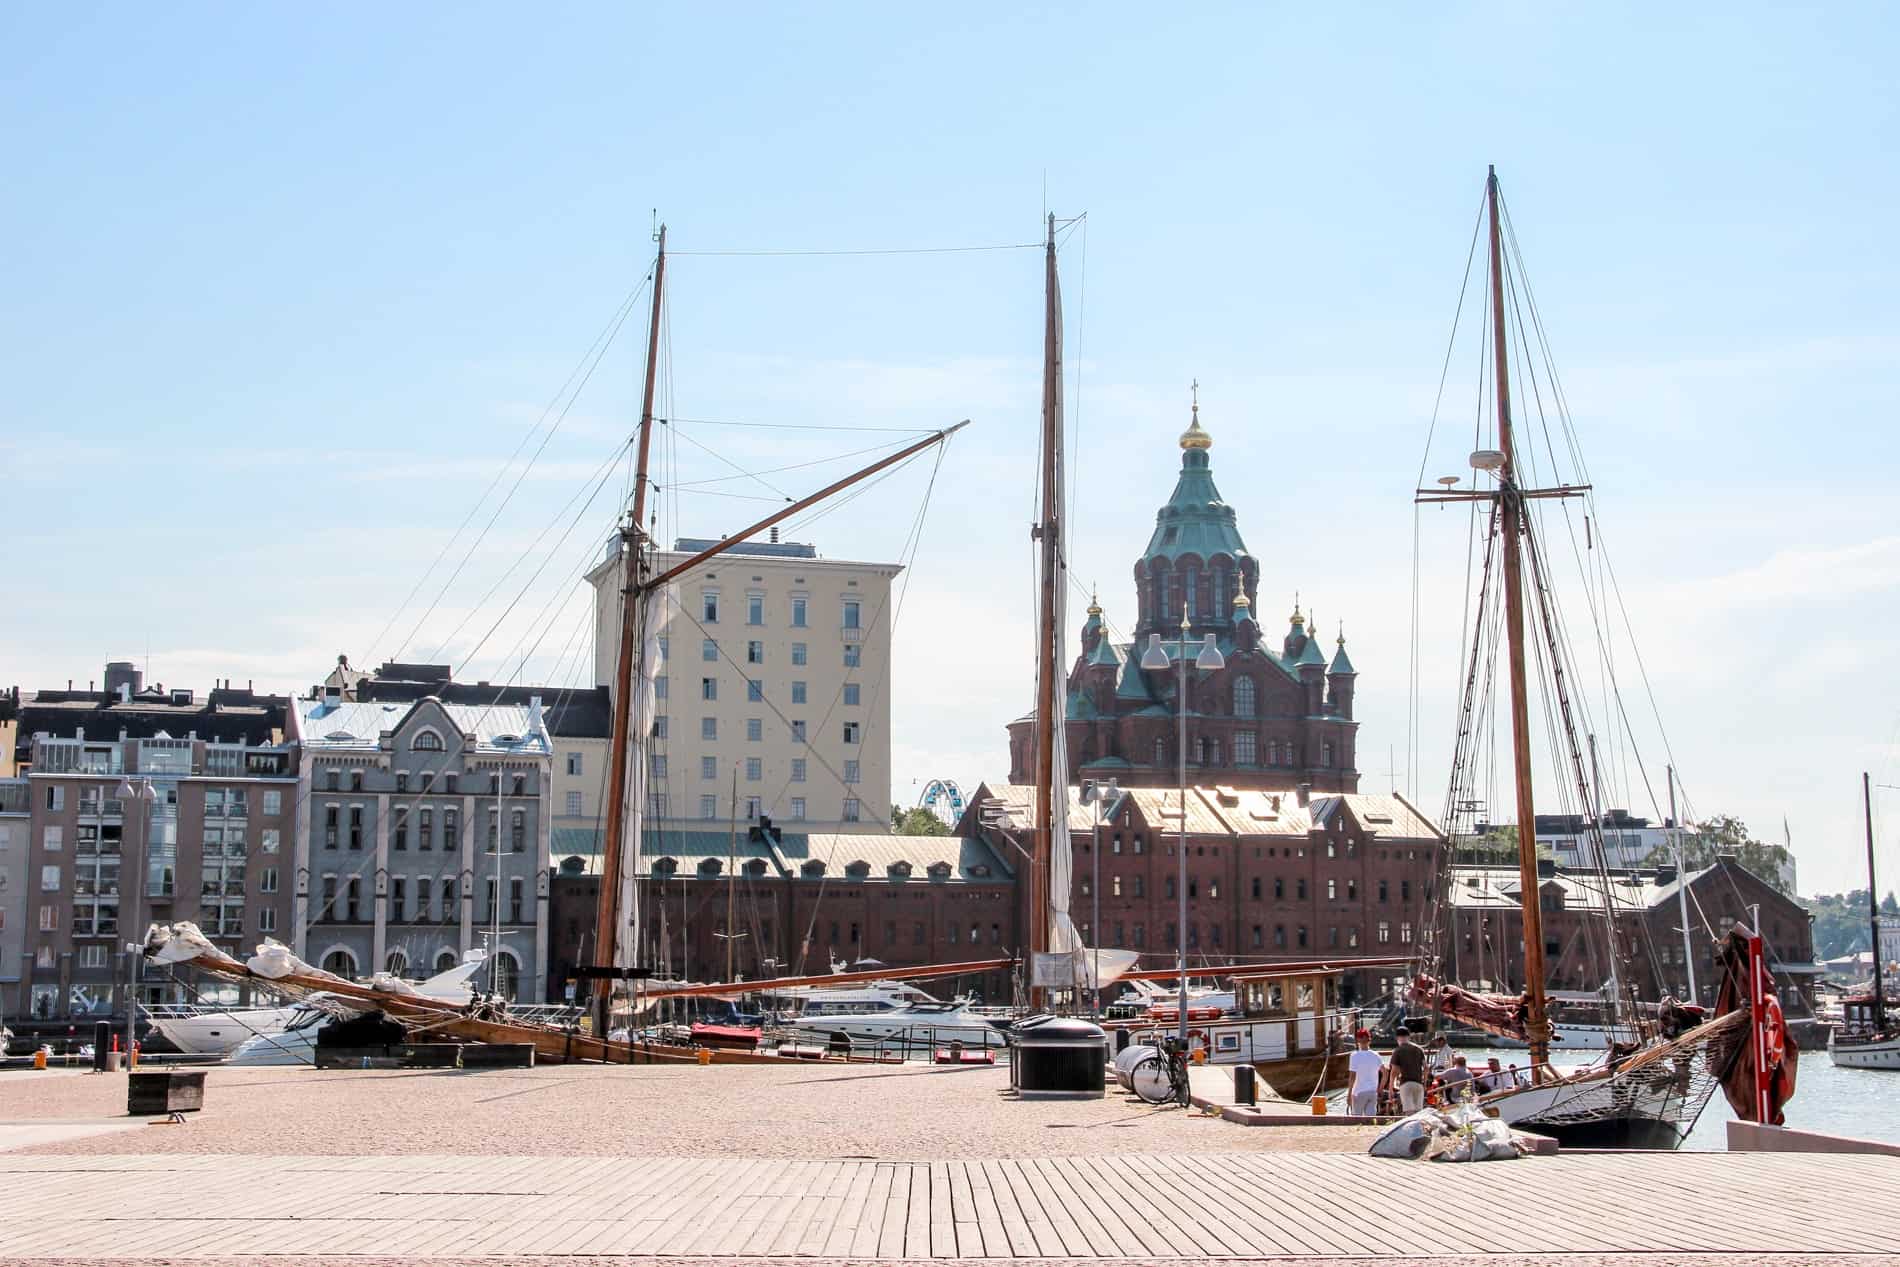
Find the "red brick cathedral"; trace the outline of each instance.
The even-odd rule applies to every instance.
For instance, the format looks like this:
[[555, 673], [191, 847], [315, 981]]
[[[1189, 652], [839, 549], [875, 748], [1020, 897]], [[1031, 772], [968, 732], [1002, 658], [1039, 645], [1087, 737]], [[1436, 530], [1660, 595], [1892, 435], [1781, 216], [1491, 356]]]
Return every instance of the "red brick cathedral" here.
[[[1143, 670], [1139, 663], [1154, 634], [1173, 663], [1188, 655], [1187, 763], [1189, 783], [1237, 788], [1357, 792], [1356, 729], [1353, 713], [1354, 670], [1340, 636], [1330, 662], [1296, 602], [1287, 632], [1276, 646], [1269, 642], [1254, 615], [1260, 567], [1238, 534], [1235, 512], [1214, 485], [1209, 457], [1213, 439], [1199, 424], [1197, 404], [1189, 428], [1179, 439], [1183, 462], [1173, 494], [1159, 510], [1153, 536], [1134, 569], [1138, 614], [1133, 644], [1112, 641], [1099, 604], [1091, 603], [1065, 697], [1070, 784], [1114, 778], [1124, 787], [1173, 786], [1177, 781], [1177, 669]], [[1010, 723], [1011, 783], [1031, 782], [1034, 717]], [[1203, 672], [1192, 663], [1210, 633], [1226, 662], [1222, 669]], [[1180, 638], [1184, 611], [1189, 637]]]

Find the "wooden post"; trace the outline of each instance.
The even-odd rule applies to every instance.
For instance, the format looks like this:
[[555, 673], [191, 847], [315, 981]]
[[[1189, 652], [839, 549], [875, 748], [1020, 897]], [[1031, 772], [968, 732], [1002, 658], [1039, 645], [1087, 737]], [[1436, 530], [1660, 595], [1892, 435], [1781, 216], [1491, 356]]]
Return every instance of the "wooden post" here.
[[1042, 414], [1042, 452], [1041, 513], [1034, 532], [1040, 544], [1040, 581], [1038, 618], [1035, 783], [1035, 819], [1032, 837], [1031, 895], [1032, 909], [1028, 935], [1031, 1009], [1040, 1011], [1047, 992], [1034, 984], [1037, 955], [1049, 948], [1050, 873], [1053, 847], [1053, 781], [1067, 772], [1054, 770], [1055, 728], [1066, 723], [1060, 709], [1064, 693], [1056, 690], [1056, 572], [1061, 563], [1060, 472], [1056, 459], [1060, 439], [1059, 388], [1059, 351], [1060, 339], [1054, 216], [1049, 215], [1046, 246], [1045, 311], [1045, 351]]
[[1504, 462], [1499, 473], [1508, 654], [1517, 814], [1524, 957], [1528, 1003], [1527, 1027], [1534, 1080], [1541, 1080], [1548, 1068], [1549, 1041], [1545, 987], [1545, 962], [1538, 877], [1524, 637], [1524, 616], [1520, 551], [1525, 507], [1518, 491], [1512, 432], [1498, 183], [1494, 166], [1487, 176], [1493, 343], [1498, 439]]

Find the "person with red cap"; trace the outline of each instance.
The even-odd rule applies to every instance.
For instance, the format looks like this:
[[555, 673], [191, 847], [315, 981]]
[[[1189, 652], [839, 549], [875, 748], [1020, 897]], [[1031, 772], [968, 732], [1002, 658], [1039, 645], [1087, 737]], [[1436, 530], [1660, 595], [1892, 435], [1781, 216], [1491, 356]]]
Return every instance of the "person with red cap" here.
[[1378, 1054], [1371, 1050], [1371, 1036], [1369, 1030], [1361, 1028], [1356, 1031], [1356, 1049], [1349, 1056], [1349, 1112], [1358, 1116], [1376, 1116], [1379, 1090], [1384, 1071], [1384, 1065]]

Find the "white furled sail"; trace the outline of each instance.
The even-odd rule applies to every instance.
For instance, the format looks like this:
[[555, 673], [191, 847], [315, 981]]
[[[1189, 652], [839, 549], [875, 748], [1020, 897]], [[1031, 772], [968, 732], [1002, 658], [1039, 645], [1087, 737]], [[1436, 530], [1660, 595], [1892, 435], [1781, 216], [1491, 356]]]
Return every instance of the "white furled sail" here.
[[669, 620], [675, 591], [671, 586], [642, 592], [638, 600], [642, 605], [635, 621], [641, 643], [630, 704], [628, 801], [623, 820], [627, 825], [619, 875], [620, 904], [625, 935], [615, 939], [613, 965], [624, 968], [635, 966], [643, 949], [638, 877], [643, 850], [643, 832], [650, 764], [646, 746], [657, 714], [657, 679], [664, 669], [662, 639]]

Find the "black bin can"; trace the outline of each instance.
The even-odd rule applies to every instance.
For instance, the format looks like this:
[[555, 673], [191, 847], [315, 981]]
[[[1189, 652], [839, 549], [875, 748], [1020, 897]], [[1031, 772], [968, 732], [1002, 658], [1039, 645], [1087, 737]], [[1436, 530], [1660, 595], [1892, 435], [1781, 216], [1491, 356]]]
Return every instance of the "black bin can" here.
[[1105, 1031], [1085, 1020], [1057, 1017], [1033, 1017], [1016, 1026], [1012, 1034], [1012, 1083], [1022, 1095], [1034, 1097], [1099, 1097], [1104, 1095], [1108, 1047]]
[[1256, 1071], [1253, 1066], [1244, 1064], [1234, 1066], [1234, 1096], [1236, 1105], [1253, 1105], [1257, 1103], [1256, 1080]]

